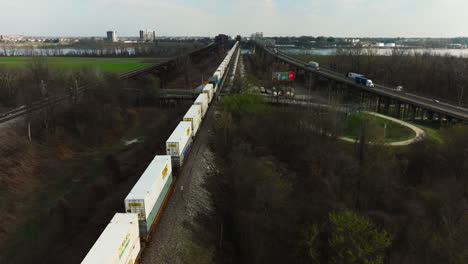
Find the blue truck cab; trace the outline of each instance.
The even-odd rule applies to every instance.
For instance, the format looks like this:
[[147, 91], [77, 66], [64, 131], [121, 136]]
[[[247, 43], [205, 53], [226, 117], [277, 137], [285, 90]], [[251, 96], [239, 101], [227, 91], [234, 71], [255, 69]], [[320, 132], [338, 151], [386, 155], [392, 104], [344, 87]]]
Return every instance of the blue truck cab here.
[[372, 81], [364, 77], [360, 76], [356, 76], [355, 79], [356, 83], [364, 85], [367, 87], [374, 87], [374, 85]]

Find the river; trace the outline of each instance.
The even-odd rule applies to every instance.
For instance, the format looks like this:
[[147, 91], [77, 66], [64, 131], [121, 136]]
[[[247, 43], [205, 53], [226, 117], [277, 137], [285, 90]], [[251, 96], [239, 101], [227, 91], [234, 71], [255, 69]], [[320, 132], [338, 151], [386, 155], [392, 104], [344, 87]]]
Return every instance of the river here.
[[[403, 49], [410, 55], [426, 53], [426, 52], [430, 53], [434, 55], [447, 55], [458, 57], [468, 57], [468, 49], [424, 49], [419, 48], [415, 49]], [[300, 54], [321, 55], [332, 55], [336, 54], [337, 48], [329, 48], [327, 49], [281, 49], [281, 51], [286, 53], [293, 54]], [[388, 56], [392, 54], [392, 48], [377, 49], [379, 48], [371, 48], [369, 49], [377, 54], [377, 55]], [[363, 48], [363, 54], [366, 54], [366, 48]]]

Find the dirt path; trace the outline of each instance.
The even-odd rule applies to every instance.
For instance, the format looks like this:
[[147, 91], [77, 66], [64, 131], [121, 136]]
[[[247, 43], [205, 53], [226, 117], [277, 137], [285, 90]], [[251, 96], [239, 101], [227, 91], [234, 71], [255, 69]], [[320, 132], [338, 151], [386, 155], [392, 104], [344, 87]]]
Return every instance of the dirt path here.
[[141, 264], [166, 263], [183, 263], [182, 259], [187, 249], [187, 245], [190, 241], [192, 232], [183, 225], [187, 222], [195, 225], [195, 217], [198, 212], [205, 212], [213, 210], [211, 200], [208, 193], [203, 187], [203, 185], [213, 162], [213, 155], [210, 151], [208, 146], [211, 130], [214, 120], [213, 116], [215, 110], [212, 104], [197, 135], [187, 160], [179, 174], [172, 193], [164, 212], [149, 243], [143, 253], [141, 259]]
[[[426, 137], [426, 132], [421, 129], [407, 122], [391, 117], [381, 114], [373, 112], [364, 112], [371, 115], [372, 115], [392, 121], [407, 127], [412, 130], [416, 133], [415, 137], [412, 138], [404, 141], [385, 143], [385, 145], [390, 146], [404, 146], [412, 144], [418, 142], [422, 140]], [[357, 140], [345, 137], [341, 137], [339, 138], [345, 141], [354, 143], [358, 141]]]

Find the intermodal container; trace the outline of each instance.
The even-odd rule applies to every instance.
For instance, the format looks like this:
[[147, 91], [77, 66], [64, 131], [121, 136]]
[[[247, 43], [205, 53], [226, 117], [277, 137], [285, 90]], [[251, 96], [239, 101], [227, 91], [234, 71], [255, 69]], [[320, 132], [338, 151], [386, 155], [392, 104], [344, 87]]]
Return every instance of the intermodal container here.
[[199, 105], [192, 105], [187, 112], [183, 118], [183, 121], [191, 122], [192, 126], [192, 137], [195, 137], [197, 133], [200, 126], [202, 117], [202, 113], [201, 106]]
[[144, 172], [138, 181], [124, 200], [126, 213], [134, 213], [138, 215], [140, 237], [144, 239], [148, 238], [152, 227], [158, 214], [161, 210], [162, 204], [172, 183], [172, 169], [171, 156], [156, 156]]
[[207, 84], [203, 89], [203, 93], [207, 94], [208, 96], [208, 102], [210, 103], [212, 100], [214, 93], [213, 89], [213, 85], [211, 84]]
[[201, 106], [202, 114], [202, 118], [204, 118], [206, 113], [208, 109], [208, 95], [203, 93], [196, 98], [196, 99], [194, 103], [195, 105], [199, 105]]
[[173, 167], [181, 167], [183, 164], [186, 156], [191, 146], [192, 140], [192, 128], [191, 130], [192, 122], [181, 121], [166, 142], [166, 154], [171, 156], [172, 163]]
[[138, 227], [138, 218], [137, 214], [129, 213], [124, 214], [120, 213], [116, 213], [81, 263], [84, 264], [131, 264], [135, 263], [140, 250], [140, 243]]
[[216, 71], [213, 76], [217, 78], [217, 83], [219, 84], [221, 80], [222, 76], [222, 75], [220, 71]]
[[348, 74], [347, 72], [347, 77], [351, 79], [355, 80], [356, 77], [362, 77], [362, 75], [360, 74], [358, 74], [350, 72]]

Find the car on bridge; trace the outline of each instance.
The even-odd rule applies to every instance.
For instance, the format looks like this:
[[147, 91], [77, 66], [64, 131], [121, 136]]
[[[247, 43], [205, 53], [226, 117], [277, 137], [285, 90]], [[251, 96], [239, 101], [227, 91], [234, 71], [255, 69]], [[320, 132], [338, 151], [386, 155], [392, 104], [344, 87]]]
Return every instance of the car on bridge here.
[[319, 63], [313, 61], [309, 61], [307, 64], [307, 68], [308, 67], [312, 68], [318, 71], [319, 69], [320, 71], [319, 64]]

